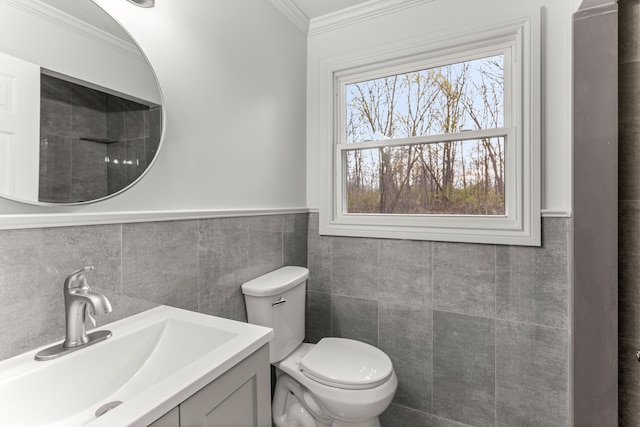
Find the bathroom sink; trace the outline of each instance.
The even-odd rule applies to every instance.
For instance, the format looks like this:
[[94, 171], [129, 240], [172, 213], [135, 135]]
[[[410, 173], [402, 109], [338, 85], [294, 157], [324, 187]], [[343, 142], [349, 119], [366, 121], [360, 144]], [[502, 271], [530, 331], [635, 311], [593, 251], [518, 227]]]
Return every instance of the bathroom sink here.
[[[267, 343], [273, 336], [272, 329], [170, 307], [162, 306], [99, 328], [111, 330], [114, 335], [105, 341], [53, 360], [35, 362], [34, 357], [40, 348], [0, 362], [0, 425], [17, 427], [30, 426], [146, 426]], [[96, 411], [105, 413], [96, 418]]]

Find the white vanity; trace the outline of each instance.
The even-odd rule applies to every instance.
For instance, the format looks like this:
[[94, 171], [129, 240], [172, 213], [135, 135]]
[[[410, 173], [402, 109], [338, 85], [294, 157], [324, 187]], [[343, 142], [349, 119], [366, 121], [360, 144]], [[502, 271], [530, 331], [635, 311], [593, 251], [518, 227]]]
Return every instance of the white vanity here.
[[162, 306], [105, 326], [114, 334], [108, 340], [53, 360], [43, 361], [33, 360], [39, 348], [0, 363], [0, 425], [19, 427], [48, 425], [53, 427], [84, 426], [98, 427], [117, 426], [199, 426], [204, 421], [207, 426], [270, 426], [270, 376], [268, 343], [274, 335], [272, 329], [165, 306]]
[[263, 347], [215, 380], [210, 383], [153, 423], [151, 427], [205, 427], [228, 427], [233, 426], [244, 427], [271, 426], [270, 389], [270, 372], [268, 363], [269, 357], [269, 351], [267, 345]]

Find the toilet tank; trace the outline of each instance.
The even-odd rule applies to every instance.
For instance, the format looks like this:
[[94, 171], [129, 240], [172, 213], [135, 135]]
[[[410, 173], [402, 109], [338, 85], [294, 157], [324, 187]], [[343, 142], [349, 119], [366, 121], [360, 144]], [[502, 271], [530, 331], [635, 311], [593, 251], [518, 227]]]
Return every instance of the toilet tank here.
[[254, 324], [273, 328], [275, 336], [270, 343], [270, 360], [272, 364], [283, 359], [302, 343], [305, 335], [305, 300], [306, 284], [309, 274], [307, 267], [286, 266], [258, 277], [243, 284], [242, 289], [246, 304], [248, 322]]

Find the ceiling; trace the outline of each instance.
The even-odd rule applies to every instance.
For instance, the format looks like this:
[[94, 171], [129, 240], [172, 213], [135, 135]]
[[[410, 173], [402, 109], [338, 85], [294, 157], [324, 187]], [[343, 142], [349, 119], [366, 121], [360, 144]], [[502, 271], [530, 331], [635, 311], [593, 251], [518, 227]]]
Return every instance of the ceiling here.
[[295, 5], [310, 19], [311, 19], [353, 6], [368, 2], [369, 0], [292, 0]]

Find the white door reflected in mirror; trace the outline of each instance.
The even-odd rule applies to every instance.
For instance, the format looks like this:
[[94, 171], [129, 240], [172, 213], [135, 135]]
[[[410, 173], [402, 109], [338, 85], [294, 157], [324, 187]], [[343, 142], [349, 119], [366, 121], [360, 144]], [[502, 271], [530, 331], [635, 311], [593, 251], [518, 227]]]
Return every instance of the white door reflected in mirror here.
[[23, 200], [37, 200], [38, 196], [39, 154], [39, 134], [40, 86], [40, 67], [30, 62], [0, 52], [0, 171], [0, 193]]

